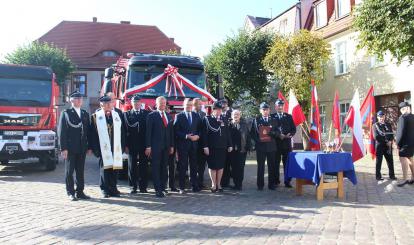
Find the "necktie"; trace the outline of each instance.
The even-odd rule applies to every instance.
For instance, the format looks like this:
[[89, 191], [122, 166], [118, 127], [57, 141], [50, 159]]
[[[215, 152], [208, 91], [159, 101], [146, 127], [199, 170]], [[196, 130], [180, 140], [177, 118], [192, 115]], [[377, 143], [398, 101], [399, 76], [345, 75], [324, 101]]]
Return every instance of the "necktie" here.
[[164, 112], [161, 112], [161, 115], [164, 126], [167, 127], [168, 123], [166, 118]]
[[192, 120], [190, 112], [187, 112], [187, 118], [190, 125], [192, 124]]

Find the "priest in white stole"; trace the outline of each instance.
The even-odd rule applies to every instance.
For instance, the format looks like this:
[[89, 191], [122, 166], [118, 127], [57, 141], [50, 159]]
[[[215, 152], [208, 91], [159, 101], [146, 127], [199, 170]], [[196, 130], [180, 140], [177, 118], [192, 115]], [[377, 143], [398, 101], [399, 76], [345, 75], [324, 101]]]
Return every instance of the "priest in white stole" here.
[[122, 155], [125, 150], [125, 129], [119, 114], [114, 109], [112, 101], [109, 96], [103, 96], [99, 99], [101, 110], [97, 110], [91, 117], [91, 126], [90, 133], [91, 137], [90, 144], [90, 148], [99, 159], [100, 173], [100, 187], [104, 198], [115, 197], [119, 197], [121, 192], [117, 189], [116, 170], [118, 169], [122, 169], [123, 164]]

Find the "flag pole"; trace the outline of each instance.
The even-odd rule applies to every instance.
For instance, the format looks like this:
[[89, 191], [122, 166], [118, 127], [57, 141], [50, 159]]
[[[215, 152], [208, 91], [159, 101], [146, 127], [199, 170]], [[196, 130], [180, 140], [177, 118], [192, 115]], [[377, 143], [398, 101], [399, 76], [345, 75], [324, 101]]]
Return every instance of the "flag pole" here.
[[350, 128], [349, 126], [343, 138], [340, 143], [336, 149], [337, 150], [341, 149], [342, 145], [344, 141], [347, 137], [349, 134]]
[[310, 139], [310, 138], [306, 130], [303, 126], [303, 124], [300, 124], [301, 127], [303, 132], [304, 132], [305, 135], [308, 140]]
[[[328, 145], [330, 143], [331, 139], [331, 133], [333, 124], [332, 123], [332, 119], [330, 125], [329, 129], [328, 140]], [[325, 147], [328, 148], [328, 147], [329, 146]]]

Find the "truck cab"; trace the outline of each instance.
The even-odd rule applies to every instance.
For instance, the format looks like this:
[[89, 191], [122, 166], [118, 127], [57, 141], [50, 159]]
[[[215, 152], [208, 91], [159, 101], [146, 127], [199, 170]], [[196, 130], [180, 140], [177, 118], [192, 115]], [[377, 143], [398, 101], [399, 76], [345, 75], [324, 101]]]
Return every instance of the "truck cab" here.
[[36, 66], [8, 65], [0, 64], [0, 160], [2, 164], [6, 164], [11, 160], [20, 160], [30, 158], [38, 158], [42, 164], [44, 164], [46, 170], [54, 170], [58, 161], [57, 152], [56, 119], [58, 115], [55, 107], [59, 93], [58, 87], [55, 81], [55, 76], [50, 68], [46, 67]]

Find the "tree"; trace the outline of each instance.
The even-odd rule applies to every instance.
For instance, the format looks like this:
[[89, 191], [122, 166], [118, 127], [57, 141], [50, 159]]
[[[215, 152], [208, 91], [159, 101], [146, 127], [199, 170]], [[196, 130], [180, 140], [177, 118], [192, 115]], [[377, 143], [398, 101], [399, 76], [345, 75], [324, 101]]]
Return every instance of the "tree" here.
[[410, 65], [414, 60], [414, 5], [413, 0], [365, 0], [356, 10], [354, 16], [354, 27], [360, 31], [358, 48], [366, 48], [370, 54], [376, 54], [381, 60], [387, 50], [395, 59], [399, 65], [404, 58], [408, 58]]
[[294, 92], [304, 109], [307, 110], [310, 104], [310, 83], [313, 79], [317, 85], [323, 78], [324, 68], [330, 57], [330, 51], [329, 44], [320, 37], [306, 30], [302, 30], [290, 36], [276, 36], [273, 41], [272, 45], [263, 62], [266, 68], [273, 73], [274, 78], [285, 95], [292, 88]]
[[56, 79], [58, 84], [63, 87], [66, 78], [70, 73], [74, 71], [75, 67], [72, 62], [66, 54], [65, 50], [61, 49], [57, 47], [52, 44], [36, 42], [32, 42], [32, 43], [18, 47], [16, 50], [10, 53], [5, 56], [5, 63], [27, 65], [32, 65], [47, 66], [51, 68], [56, 75]]
[[[209, 77], [221, 76], [226, 97], [232, 100], [236, 100], [241, 98], [241, 96], [246, 96], [242, 99], [252, 98], [259, 102], [263, 98], [269, 83], [268, 78], [269, 73], [264, 67], [262, 61], [268, 51], [272, 41], [272, 34], [257, 31], [250, 33], [242, 30], [232, 37], [228, 37], [225, 41], [212, 49], [210, 54], [207, 55], [204, 60], [207, 73]], [[209, 79], [210, 87], [215, 87], [216, 83], [215, 79]]]

